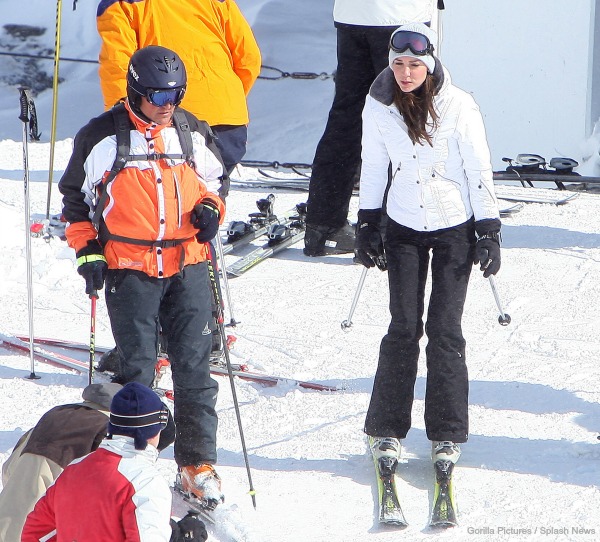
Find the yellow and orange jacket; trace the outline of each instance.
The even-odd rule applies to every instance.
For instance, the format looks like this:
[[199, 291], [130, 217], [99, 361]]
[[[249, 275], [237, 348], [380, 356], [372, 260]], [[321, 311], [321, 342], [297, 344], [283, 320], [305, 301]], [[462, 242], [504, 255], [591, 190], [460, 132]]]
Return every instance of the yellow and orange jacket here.
[[99, 58], [99, 75], [106, 110], [111, 108], [117, 101], [126, 95], [126, 73], [129, 60], [134, 51], [149, 45], [160, 45], [176, 51], [185, 64], [188, 78], [186, 94], [181, 106], [211, 125], [245, 125], [249, 120], [246, 97], [260, 72], [261, 60], [260, 51], [250, 26], [233, 0], [101, 0], [97, 12], [97, 26], [102, 42]]
[[[199, 202], [210, 202], [217, 208], [222, 222], [225, 214], [225, 206], [218, 194], [223, 170], [220, 161], [207, 146], [201, 122], [188, 112], [184, 111], [192, 135], [194, 166], [190, 165], [182, 158], [169, 158], [129, 161], [108, 186], [104, 184], [113, 165], [117, 152], [116, 131], [112, 113], [109, 111], [92, 120], [77, 133], [70, 161], [59, 183], [59, 188], [63, 196], [63, 213], [67, 221], [66, 235], [69, 246], [77, 252], [96, 239], [100, 239], [109, 269], [129, 269], [141, 271], [152, 277], [165, 278], [178, 273], [182, 266], [206, 261], [208, 254], [207, 244], [198, 242], [194, 236], [199, 232], [191, 224], [191, 212]], [[182, 149], [176, 128], [146, 122], [134, 114], [125, 103], [131, 123], [130, 155], [167, 154], [182, 155]], [[94, 227], [92, 220], [99, 193], [105, 189], [109, 193], [102, 213], [103, 225], [110, 235], [143, 241], [145, 246], [102, 237]]]

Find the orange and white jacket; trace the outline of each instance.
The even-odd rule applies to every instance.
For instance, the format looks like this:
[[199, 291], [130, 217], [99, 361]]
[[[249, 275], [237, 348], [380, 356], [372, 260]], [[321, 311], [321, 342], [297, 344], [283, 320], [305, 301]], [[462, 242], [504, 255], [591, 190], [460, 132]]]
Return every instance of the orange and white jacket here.
[[[115, 129], [112, 113], [106, 112], [91, 121], [79, 131], [75, 139], [73, 153], [59, 185], [63, 198], [63, 214], [69, 223], [66, 230], [68, 244], [76, 251], [86, 247], [89, 241], [99, 238], [92, 221], [99, 190], [107, 189], [108, 197], [103, 212], [103, 221], [111, 235], [146, 241], [146, 246], [114, 240], [102, 241], [109, 269], [129, 269], [141, 271], [152, 277], [164, 278], [176, 274], [183, 266], [207, 260], [208, 246], [195, 240], [198, 232], [191, 224], [191, 213], [195, 205], [208, 199], [219, 211], [221, 223], [224, 218], [225, 206], [218, 194], [223, 172], [220, 161], [207, 147], [200, 120], [184, 110], [191, 131], [194, 155], [194, 168], [182, 159], [168, 159], [140, 161], [129, 161], [107, 187], [104, 182], [113, 165], [117, 152]], [[183, 154], [176, 128], [146, 122], [134, 114], [126, 103], [131, 123], [130, 155], [167, 154]], [[174, 241], [173, 246], [165, 247], [166, 241]]]
[[260, 72], [261, 62], [260, 51], [250, 26], [233, 0], [101, 0], [97, 10], [97, 26], [102, 42], [99, 58], [99, 75], [106, 110], [111, 108], [118, 100], [126, 95], [126, 73], [130, 56], [137, 50], [149, 45], [160, 45], [176, 51], [185, 64], [188, 79], [187, 90], [181, 106], [211, 125], [245, 125], [249, 120], [246, 98]]

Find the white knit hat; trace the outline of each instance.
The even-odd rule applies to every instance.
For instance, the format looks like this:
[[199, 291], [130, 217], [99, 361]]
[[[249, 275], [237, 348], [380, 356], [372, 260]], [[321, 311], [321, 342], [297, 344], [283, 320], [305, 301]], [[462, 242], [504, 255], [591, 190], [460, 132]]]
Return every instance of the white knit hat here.
[[[423, 23], [410, 23], [400, 27], [393, 32], [392, 37], [398, 32], [407, 31], [418, 33], [428, 38], [428, 39], [434, 48], [437, 43], [437, 33]], [[431, 54], [423, 55], [419, 55], [413, 54], [409, 48], [399, 54], [390, 47], [389, 54], [389, 65], [391, 67], [395, 59], [402, 56], [412, 57], [421, 61], [426, 65], [429, 73], [433, 73], [435, 66], [435, 59]]]

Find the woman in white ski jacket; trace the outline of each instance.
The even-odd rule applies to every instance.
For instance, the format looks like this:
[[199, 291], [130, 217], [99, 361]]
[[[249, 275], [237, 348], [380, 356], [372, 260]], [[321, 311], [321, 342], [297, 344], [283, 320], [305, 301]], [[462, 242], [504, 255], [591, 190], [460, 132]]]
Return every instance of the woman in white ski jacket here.
[[[411, 413], [419, 352], [419, 341], [426, 329], [428, 337], [426, 352], [428, 373], [425, 403], [425, 421], [427, 436], [433, 443], [433, 459], [446, 458], [456, 462], [460, 453], [459, 444], [468, 439], [468, 381], [461, 321], [471, 267], [480, 261], [486, 278], [500, 269], [499, 233], [501, 225], [493, 184], [491, 161], [482, 118], [473, 97], [452, 84], [448, 73], [433, 55], [434, 32], [425, 25], [416, 23], [402, 26], [391, 35], [389, 57], [390, 67], [383, 70], [372, 85], [363, 112], [362, 165], [356, 247], [356, 258], [367, 267], [388, 268], [389, 276], [391, 324], [380, 348], [379, 361], [364, 429], [374, 448], [392, 448], [400, 452], [399, 440], [405, 437], [411, 425]], [[424, 328], [425, 287], [431, 259], [432, 285], [426, 324]]]

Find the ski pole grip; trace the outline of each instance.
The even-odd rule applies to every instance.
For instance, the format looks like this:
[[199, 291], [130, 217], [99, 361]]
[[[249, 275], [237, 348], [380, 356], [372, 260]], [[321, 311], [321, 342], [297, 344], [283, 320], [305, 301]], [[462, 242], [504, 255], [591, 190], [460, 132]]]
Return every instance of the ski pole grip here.
[[93, 290], [91, 294], [89, 294], [89, 298], [92, 299], [94, 298], [97, 299], [99, 298], [98, 292], [97, 290]]
[[23, 123], [27, 123], [29, 120], [29, 113], [30, 89], [27, 87], [19, 87], [20, 97], [20, 101], [21, 113], [19, 118]]

